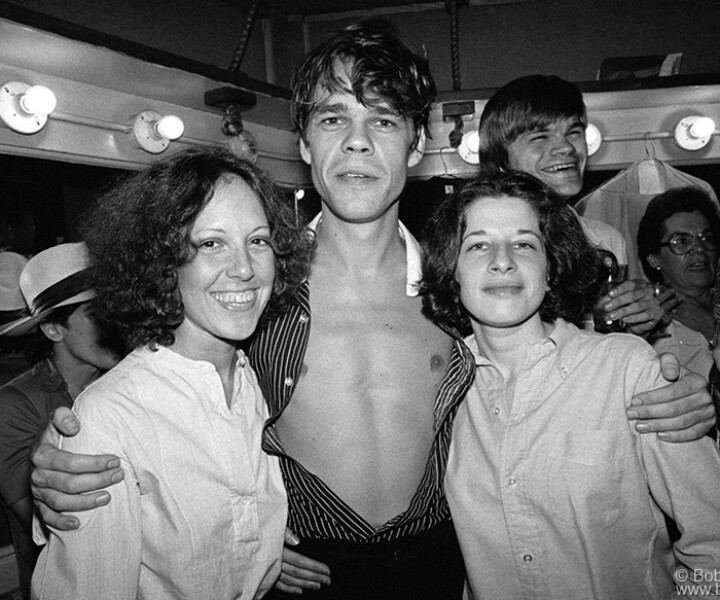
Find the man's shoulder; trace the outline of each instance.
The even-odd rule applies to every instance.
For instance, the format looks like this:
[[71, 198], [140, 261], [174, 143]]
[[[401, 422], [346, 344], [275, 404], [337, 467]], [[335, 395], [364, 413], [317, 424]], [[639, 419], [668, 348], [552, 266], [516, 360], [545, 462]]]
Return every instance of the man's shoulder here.
[[[35, 396], [46, 386], [50, 383], [55, 383], [55, 379], [60, 377], [52, 372], [46, 367], [44, 359], [43, 360], [0, 387], [0, 398], [19, 393], [28, 396]], [[61, 383], [60, 379], [57, 383]]]
[[45, 419], [55, 407], [62, 405], [71, 405], [64, 382], [60, 376], [39, 363], [4, 385], [0, 387], [0, 422], [20, 414], [26, 415], [32, 414]]
[[289, 305], [285, 311], [261, 323], [250, 341], [250, 353], [254, 354], [258, 351], [258, 346], [267, 343], [269, 339], [285, 338], [293, 327], [308, 321], [310, 315], [309, 292], [309, 285], [306, 280], [296, 289], [290, 298]]
[[622, 233], [615, 227], [603, 221], [584, 216], [578, 215], [579, 220], [584, 229], [592, 231], [601, 237], [624, 240]]
[[614, 253], [618, 260], [623, 264], [627, 262], [627, 245], [624, 237], [618, 229], [611, 225], [602, 221], [578, 215], [578, 219], [590, 244], [604, 248]]

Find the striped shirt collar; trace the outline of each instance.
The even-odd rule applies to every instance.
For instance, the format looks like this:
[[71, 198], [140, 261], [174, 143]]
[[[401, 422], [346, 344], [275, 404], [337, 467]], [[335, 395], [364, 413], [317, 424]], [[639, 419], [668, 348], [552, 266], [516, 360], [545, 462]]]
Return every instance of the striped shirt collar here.
[[[419, 244], [412, 234], [402, 222], [398, 221], [400, 238], [404, 241], [406, 250], [406, 295], [412, 297], [417, 296], [419, 292], [418, 287], [422, 276], [421, 257], [421, 250]], [[315, 232], [322, 219], [322, 212], [319, 212], [306, 227]]]

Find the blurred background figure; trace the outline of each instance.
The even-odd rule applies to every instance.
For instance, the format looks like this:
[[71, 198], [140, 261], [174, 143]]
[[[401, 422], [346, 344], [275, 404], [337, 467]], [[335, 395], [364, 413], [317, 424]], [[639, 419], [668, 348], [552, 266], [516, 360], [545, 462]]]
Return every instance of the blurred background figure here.
[[36, 228], [34, 218], [30, 210], [23, 208], [4, 206], [0, 208], [0, 251], [10, 251], [18, 253], [28, 257], [35, 253], [35, 246]]
[[[6, 284], [9, 289], [20, 289], [26, 310], [15, 319], [0, 326], [0, 340], [31, 336], [31, 341], [24, 349], [31, 359], [32, 367], [0, 387], [0, 498], [7, 513], [18, 566], [22, 598], [30, 598], [30, 579], [40, 549], [31, 540], [33, 505], [30, 487], [30, 451], [36, 439], [45, 428], [53, 410], [61, 405], [71, 407], [75, 399], [82, 390], [120, 360], [122, 353], [112, 335], [94, 319], [92, 304], [95, 292], [89, 288], [91, 271], [86, 246], [82, 242], [55, 246], [36, 254], [18, 273], [21, 260], [10, 258], [17, 280]], [[10, 275], [2, 270], [3, 280]], [[8, 260], [6, 252], [0, 258]]]
[[[27, 315], [28, 311], [26, 303], [19, 286], [19, 277], [28, 260], [20, 254], [14, 252], [0, 251], [0, 331], [9, 324]], [[0, 385], [4, 384], [29, 368], [31, 365], [24, 352], [28, 340], [27, 336], [7, 335], [0, 337]]]
[[709, 374], [713, 362], [712, 345], [714, 330], [712, 291], [715, 279], [720, 241], [720, 214], [716, 205], [702, 189], [692, 187], [672, 188], [651, 200], [639, 224], [638, 237], [638, 251], [644, 272], [659, 292], [664, 287], [672, 288], [680, 302], [669, 314], [664, 326], [658, 329], [651, 341], [659, 352], [673, 352], [684, 366], [703, 375]]

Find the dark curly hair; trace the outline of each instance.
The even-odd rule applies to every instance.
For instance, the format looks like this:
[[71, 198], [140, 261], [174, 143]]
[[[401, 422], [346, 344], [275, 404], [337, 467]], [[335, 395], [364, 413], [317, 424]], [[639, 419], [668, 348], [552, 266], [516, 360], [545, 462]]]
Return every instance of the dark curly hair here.
[[131, 348], [146, 344], [171, 345], [174, 341], [174, 330], [183, 322], [184, 310], [179, 290], [177, 269], [188, 259], [190, 251], [189, 231], [198, 215], [210, 199], [218, 182], [228, 176], [238, 176], [257, 194], [268, 219], [276, 262], [276, 276], [272, 295], [263, 316], [264, 320], [283, 311], [297, 288], [306, 277], [315, 239], [297, 225], [291, 205], [281, 198], [279, 191], [266, 174], [228, 150], [218, 147], [201, 147], [180, 151], [140, 172], [129, 175], [107, 192], [85, 218], [82, 229], [95, 267], [96, 311], [99, 316], [117, 327]]
[[343, 82], [339, 81], [335, 71], [337, 60], [349, 67], [352, 90], [358, 102], [368, 107], [379, 101], [386, 102], [401, 116], [410, 118], [414, 122], [416, 142], [421, 131], [428, 133], [430, 106], [436, 95], [436, 88], [429, 69], [428, 61], [415, 53], [399, 39], [392, 25], [384, 19], [368, 18], [339, 31], [309, 52], [296, 68], [291, 83], [293, 92], [291, 109], [294, 131], [304, 139], [307, 125], [313, 111], [324, 98], [316, 96], [318, 86], [329, 93], [345, 90]]
[[540, 315], [543, 321], [551, 323], [558, 317], [577, 324], [581, 323], [590, 310], [598, 290], [599, 256], [587, 241], [575, 213], [545, 184], [531, 175], [513, 171], [478, 177], [468, 181], [455, 195], [446, 198], [436, 206], [425, 228], [423, 239], [423, 279], [421, 285], [423, 300], [423, 314], [445, 330], [467, 334], [470, 327], [469, 315], [460, 302], [460, 288], [455, 276], [462, 238], [467, 227], [466, 216], [468, 207], [479, 198], [515, 197], [526, 201], [538, 215], [540, 231], [548, 262], [548, 290], [540, 308]]
[[639, 223], [637, 238], [638, 252], [643, 269], [650, 282], [655, 283], [663, 283], [663, 274], [649, 264], [648, 257], [660, 251], [662, 240], [666, 232], [665, 227], [665, 221], [675, 214], [682, 212], [699, 212], [705, 216], [716, 239], [720, 240], [720, 214], [716, 205], [712, 200], [708, 193], [697, 187], [689, 186], [672, 188], [652, 199], [648, 204], [645, 212]]
[[480, 166], [483, 173], [491, 173], [510, 169], [507, 147], [525, 132], [541, 129], [559, 120], [576, 117], [583, 125], [587, 125], [586, 109], [581, 91], [573, 84], [554, 75], [529, 75], [512, 80], [493, 94], [484, 107], [479, 124], [479, 153]]

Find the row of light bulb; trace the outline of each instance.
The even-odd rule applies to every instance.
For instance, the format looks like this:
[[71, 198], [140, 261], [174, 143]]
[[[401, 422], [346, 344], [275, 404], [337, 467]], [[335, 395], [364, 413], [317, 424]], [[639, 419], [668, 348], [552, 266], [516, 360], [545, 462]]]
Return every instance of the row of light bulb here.
[[[56, 96], [50, 88], [42, 85], [31, 86], [23, 82], [12, 81], [4, 84], [0, 90], [0, 117], [7, 127], [19, 133], [30, 134], [39, 132], [45, 125], [49, 115], [55, 111], [57, 104]], [[161, 115], [154, 111], [147, 110], [133, 116], [127, 124], [127, 131], [132, 134], [137, 145], [150, 153], [159, 153], [166, 149], [170, 141], [176, 140], [184, 134], [184, 122], [175, 115]], [[65, 116], [66, 120], [73, 121], [71, 117]]]
[[[41, 85], [31, 86], [22, 82], [7, 82], [0, 90], [0, 117], [8, 127], [20, 133], [31, 134], [40, 131], [44, 126], [49, 115], [54, 112], [57, 104], [56, 96], [49, 87]], [[133, 134], [138, 145], [149, 152], [155, 153], [162, 152], [168, 145], [170, 141], [180, 138], [184, 132], [184, 125], [181, 119], [174, 115], [160, 115], [154, 111], [143, 111], [132, 118], [128, 128]], [[716, 125], [713, 119], [702, 116], [692, 115], [680, 119], [674, 131], [674, 138], [679, 147], [689, 151], [696, 151], [706, 146], [715, 131]], [[471, 162], [476, 162], [479, 145], [477, 130], [464, 134], [462, 144], [462, 156]], [[592, 123], [586, 127], [586, 139], [589, 155], [593, 155], [599, 148], [603, 139], [600, 130]]]

